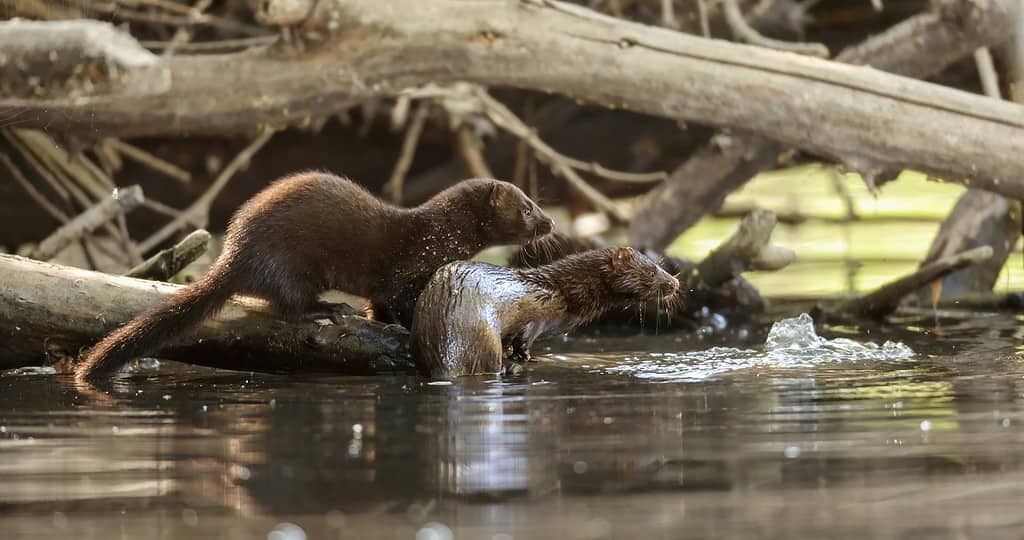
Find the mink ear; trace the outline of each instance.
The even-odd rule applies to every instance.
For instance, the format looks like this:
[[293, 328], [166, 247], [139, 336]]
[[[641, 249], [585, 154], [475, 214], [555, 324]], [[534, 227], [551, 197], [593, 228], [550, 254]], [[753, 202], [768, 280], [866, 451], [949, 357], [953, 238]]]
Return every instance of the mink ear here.
[[633, 249], [629, 247], [618, 247], [613, 252], [611, 261], [613, 270], [618, 271], [624, 267], [632, 258]]

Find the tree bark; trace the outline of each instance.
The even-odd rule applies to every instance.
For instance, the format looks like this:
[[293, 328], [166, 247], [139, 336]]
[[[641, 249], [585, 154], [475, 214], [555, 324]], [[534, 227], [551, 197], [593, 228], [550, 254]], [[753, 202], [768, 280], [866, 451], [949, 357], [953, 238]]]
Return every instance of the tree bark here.
[[[704, 39], [602, 16], [581, 7], [548, 0], [498, 1], [322, 0], [297, 33], [306, 40], [306, 53], [291, 53], [275, 48], [228, 55], [176, 56], [166, 60], [175, 85], [167, 92], [128, 96], [116, 93], [75, 100], [1, 98], [0, 112], [21, 111], [32, 125], [112, 136], [230, 132], [266, 125], [300, 124], [368, 99], [394, 95], [411, 86], [458, 81], [550, 91], [601, 104], [670, 118], [744, 129], [851, 165], [857, 170], [911, 168], [1017, 198], [1024, 196], [1024, 163], [1017, 158], [1024, 152], [1024, 107], [858, 67], [738, 44]], [[972, 1], [982, 19], [996, 21], [1012, 12], [1011, 0]], [[39, 28], [41, 40], [55, 37], [45, 24]]]
[[[727, 195], [741, 187], [760, 171], [770, 168], [785, 146], [765, 137], [747, 133], [714, 138], [671, 174], [668, 180], [645, 195], [638, 204], [630, 228], [631, 244], [661, 252], [680, 234], [722, 204]], [[938, 73], [957, 60], [971, 54], [976, 48], [997, 43], [1008, 37], [1012, 27], [1011, 18], [997, 16], [1000, 10], [1010, 5], [959, 0], [944, 0], [934, 4], [934, 11], [913, 17], [856, 46], [845, 49], [835, 60], [839, 62], [871, 66], [877, 69], [915, 78], [924, 78]], [[727, 144], [715, 144], [724, 140]]]
[[[111, 275], [42, 262], [0, 253], [0, 369], [54, 362], [62, 358], [73, 357], [107, 333], [144, 310], [153, 306], [181, 286]], [[413, 369], [408, 350], [408, 332], [398, 325], [386, 325], [355, 316], [340, 317], [338, 324], [288, 323], [275, 319], [252, 300], [240, 299], [231, 302], [219, 316], [204, 323], [198, 331], [175, 341], [157, 353], [157, 357], [220, 368], [268, 372], [325, 372], [343, 374], [360, 374]]]

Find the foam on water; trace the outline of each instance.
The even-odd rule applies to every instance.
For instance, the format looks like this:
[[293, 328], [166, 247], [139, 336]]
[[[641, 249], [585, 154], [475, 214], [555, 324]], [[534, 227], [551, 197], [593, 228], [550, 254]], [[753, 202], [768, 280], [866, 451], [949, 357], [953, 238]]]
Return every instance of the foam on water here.
[[650, 353], [643, 356], [626, 357], [626, 363], [603, 369], [607, 372], [630, 374], [638, 378], [669, 381], [700, 380], [726, 372], [757, 367], [792, 368], [809, 368], [828, 363], [854, 361], [891, 361], [911, 358], [916, 353], [901, 342], [886, 341], [882, 346], [869, 342], [863, 343], [844, 338], [827, 339], [816, 334], [811, 316], [805, 313], [799, 316], [775, 322], [769, 332], [762, 350], [713, 347], [707, 350], [678, 353]]

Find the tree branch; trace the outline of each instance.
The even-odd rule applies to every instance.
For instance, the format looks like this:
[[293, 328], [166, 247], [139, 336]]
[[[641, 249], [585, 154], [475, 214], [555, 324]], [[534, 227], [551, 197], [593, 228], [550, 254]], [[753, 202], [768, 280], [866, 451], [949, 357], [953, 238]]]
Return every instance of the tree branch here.
[[[786, 147], [779, 142], [754, 133], [742, 132], [715, 137], [672, 174], [669, 180], [647, 193], [635, 208], [630, 233], [631, 244], [660, 251], [707, 212], [717, 208], [729, 193], [742, 186], [758, 172], [772, 165], [776, 157]], [[997, 1], [940, 0], [935, 11], [915, 16], [860, 44], [842, 51], [836, 58], [837, 62], [870, 65], [877, 69], [913, 77], [926, 77], [936, 74], [953, 62], [970, 54], [979, 47], [995, 44], [1005, 40], [1011, 30], [1012, 20], [1005, 16], [1011, 6], [1008, 2]], [[1024, 184], [1009, 189], [1006, 178], [1024, 178], [1019, 176], [1007, 176], [1001, 180], [993, 177], [975, 186], [1018, 197]], [[870, 115], [863, 118], [868, 127], [865, 132], [887, 129], [891, 119]], [[878, 133], [877, 142], [889, 142], [898, 147], [902, 145], [902, 135]], [[952, 144], [959, 147], [963, 132], [954, 130]], [[901, 165], [891, 165], [892, 169], [912, 168], [927, 169], [907, 162]], [[857, 167], [858, 171], [867, 173], [883, 164], [877, 162], [866, 167]], [[811, 136], [828, 131], [832, 126], [826, 122], [827, 129], [813, 128], [807, 132]], [[980, 153], [971, 159], [988, 160]], [[858, 158], [844, 160], [856, 164]], [[956, 180], [951, 174], [945, 180]]]
[[[606, 17], [577, 6], [546, 0], [499, 1], [411, 0], [321, 0], [298, 32], [307, 41], [306, 53], [288, 53], [279, 49], [197, 57], [175, 57], [165, 60], [176, 84], [169, 91], [148, 95], [99, 95], [80, 100], [0, 98], [0, 110], [28, 109], [31, 123], [110, 136], [238, 131], [262, 124], [279, 126], [310, 121], [313, 116], [336, 112], [367, 99], [397, 94], [401, 89], [429, 82], [465, 81], [556, 92], [593, 102], [671, 118], [746, 129], [839, 161], [886, 168], [910, 168], [1016, 197], [1024, 197], [1024, 161], [1024, 107], [866, 69], [766, 49], [701, 38]], [[977, 0], [970, 2], [985, 21], [1008, 17], [1011, 0]], [[53, 29], [42, 26], [40, 39], [54, 38]], [[0, 36], [10, 28], [3, 22]]]

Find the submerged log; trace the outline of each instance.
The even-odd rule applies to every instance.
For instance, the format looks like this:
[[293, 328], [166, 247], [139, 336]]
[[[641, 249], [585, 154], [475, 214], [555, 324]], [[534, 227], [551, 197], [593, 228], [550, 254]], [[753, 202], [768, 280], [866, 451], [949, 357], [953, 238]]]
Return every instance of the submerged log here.
[[967, 266], [981, 263], [992, 257], [993, 249], [986, 245], [939, 259], [924, 266], [912, 273], [892, 281], [871, 292], [841, 303], [826, 314], [830, 318], [845, 318], [860, 317], [881, 318], [895, 311], [902, 299], [924, 285]]
[[[181, 286], [99, 273], [0, 253], [0, 369], [49, 363], [77, 355], [104, 335], [144, 310], [154, 306]], [[239, 298], [230, 302], [220, 315], [206, 322], [192, 336], [183, 336], [154, 356], [218, 368], [266, 372], [322, 372], [342, 374], [362, 374], [413, 369], [408, 351], [408, 332], [398, 325], [386, 325], [355, 316], [339, 316], [336, 325], [319, 322], [286, 323], [277, 319], [263, 309], [262, 303], [249, 299]]]

